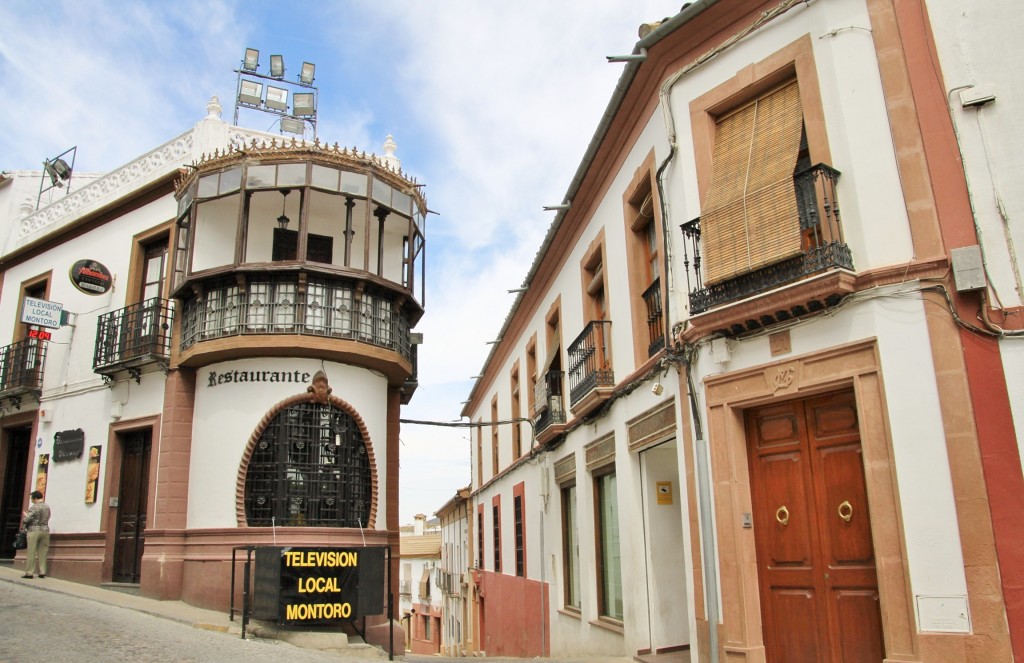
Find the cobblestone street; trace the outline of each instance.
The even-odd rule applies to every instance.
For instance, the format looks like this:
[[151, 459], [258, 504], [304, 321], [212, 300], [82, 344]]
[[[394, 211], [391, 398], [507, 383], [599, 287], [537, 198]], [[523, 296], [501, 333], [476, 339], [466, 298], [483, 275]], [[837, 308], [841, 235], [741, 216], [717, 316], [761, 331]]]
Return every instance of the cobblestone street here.
[[[114, 605], [106, 605], [90, 600], [39, 589], [20, 583], [0, 582], [0, 603], [3, 607], [3, 617], [0, 621], [0, 663], [36, 663], [40, 661], [77, 660], [194, 663], [222, 662], [275, 663], [286, 661], [297, 663], [316, 663], [343, 660], [384, 660], [388, 659], [345, 657], [339, 654], [303, 649], [275, 640], [244, 640], [233, 634], [210, 631]], [[34, 579], [38, 583], [48, 583], [52, 579]]]

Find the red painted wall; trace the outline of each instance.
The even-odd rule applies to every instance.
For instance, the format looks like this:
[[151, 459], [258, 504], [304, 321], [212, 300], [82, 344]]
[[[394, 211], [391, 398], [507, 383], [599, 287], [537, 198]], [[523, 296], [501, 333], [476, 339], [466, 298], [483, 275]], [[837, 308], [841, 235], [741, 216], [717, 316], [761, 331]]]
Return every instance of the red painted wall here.
[[534, 657], [547, 655], [550, 651], [550, 624], [548, 620], [548, 584], [515, 576], [480, 571], [480, 592], [482, 598], [484, 631], [482, 637], [483, 650], [490, 656]]

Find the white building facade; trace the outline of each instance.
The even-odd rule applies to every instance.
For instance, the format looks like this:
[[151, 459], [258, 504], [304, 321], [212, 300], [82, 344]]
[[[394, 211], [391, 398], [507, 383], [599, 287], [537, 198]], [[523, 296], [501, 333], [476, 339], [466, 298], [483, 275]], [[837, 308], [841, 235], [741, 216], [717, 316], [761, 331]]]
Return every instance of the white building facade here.
[[[504, 326], [462, 413], [474, 423], [472, 505], [481, 648], [490, 656], [653, 655], [688, 649], [693, 661], [1012, 661], [1016, 565], [996, 545], [1016, 521], [999, 517], [1020, 505], [1001, 496], [1021, 476], [1013, 422], [1022, 405], [1012, 372], [1018, 350], [1012, 329], [1020, 301], [1010, 232], [989, 232], [993, 291], [959, 281], [967, 264], [955, 249], [979, 245], [942, 82], [919, 55], [934, 49], [925, 3], [871, 0], [756, 2], [704, 0], [661, 23], [644, 27], [611, 101]], [[1004, 475], [992, 475], [990, 465], [1010, 440], [1015, 453]], [[948, 6], [951, 30], [965, 29]]]
[[[0, 351], [4, 555], [14, 557], [7, 538], [33, 486], [43, 491], [53, 510], [52, 575], [88, 583], [120, 582], [138, 586], [144, 595], [225, 609], [232, 598], [232, 556], [240, 547], [263, 545], [340, 546], [393, 546], [390, 592], [398, 596], [398, 413], [416, 387], [412, 328], [421, 315], [419, 284], [425, 203], [417, 186], [388, 158], [249, 131], [224, 123], [215, 98], [197, 126], [147, 154], [27, 215], [15, 200], [2, 257], [1, 329], [14, 342]], [[26, 298], [55, 302], [65, 311], [65, 325], [49, 330], [21, 321]], [[370, 620], [370, 641], [387, 642], [386, 619]]]

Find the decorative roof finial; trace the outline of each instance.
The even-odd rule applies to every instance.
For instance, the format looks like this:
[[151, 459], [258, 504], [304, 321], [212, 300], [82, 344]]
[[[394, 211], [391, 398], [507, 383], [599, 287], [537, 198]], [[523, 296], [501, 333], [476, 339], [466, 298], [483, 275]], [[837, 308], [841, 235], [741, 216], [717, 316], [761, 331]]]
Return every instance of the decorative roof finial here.
[[222, 113], [222, 107], [217, 96], [212, 96], [206, 107], [208, 112], [208, 116], [211, 117], [220, 118]]

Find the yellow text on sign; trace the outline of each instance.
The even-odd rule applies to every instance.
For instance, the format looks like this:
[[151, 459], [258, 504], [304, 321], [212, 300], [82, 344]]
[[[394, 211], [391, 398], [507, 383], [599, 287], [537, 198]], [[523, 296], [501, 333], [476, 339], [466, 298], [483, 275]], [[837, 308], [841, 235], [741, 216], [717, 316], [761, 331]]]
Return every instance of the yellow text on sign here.
[[353, 551], [288, 551], [283, 553], [287, 567], [354, 567], [358, 565], [358, 553]]
[[334, 619], [339, 618], [346, 619], [350, 617], [352, 612], [352, 607], [350, 603], [325, 603], [323, 604], [291, 604], [286, 606], [286, 619], [295, 621], [308, 620]]
[[312, 577], [298, 578], [298, 592], [303, 593], [315, 593], [340, 592], [337, 578]]

